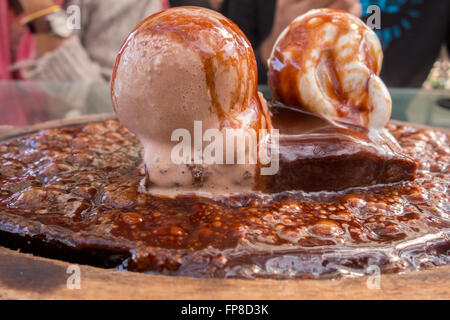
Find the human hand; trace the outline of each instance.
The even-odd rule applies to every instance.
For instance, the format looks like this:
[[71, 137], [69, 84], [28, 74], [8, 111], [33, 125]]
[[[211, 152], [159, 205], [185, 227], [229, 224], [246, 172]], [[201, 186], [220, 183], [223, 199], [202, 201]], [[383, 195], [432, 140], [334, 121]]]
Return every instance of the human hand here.
[[[54, 50], [62, 45], [66, 40], [59, 37], [54, 34], [50, 33], [38, 33], [34, 35], [35, 45], [36, 51], [36, 55], [38, 58], [42, 56], [46, 53]], [[56, 0], [18, 0], [23, 8], [26, 15], [30, 15], [37, 12], [51, 7], [57, 5]]]
[[216, 10], [216, 11], [220, 10], [220, 8], [222, 4], [223, 0], [209, 0], [209, 2], [211, 9]]
[[334, 0], [331, 5], [328, 6], [328, 8], [333, 9], [343, 10], [348, 12], [358, 17], [360, 17], [362, 13], [362, 8], [361, 4], [359, 0]]

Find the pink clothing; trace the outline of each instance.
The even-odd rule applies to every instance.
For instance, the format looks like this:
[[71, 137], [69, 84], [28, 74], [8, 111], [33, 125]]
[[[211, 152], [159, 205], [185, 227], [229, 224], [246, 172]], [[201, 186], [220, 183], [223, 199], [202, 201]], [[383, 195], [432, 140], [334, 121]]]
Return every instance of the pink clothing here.
[[9, 70], [11, 65], [20, 61], [30, 59], [34, 54], [35, 48], [32, 36], [28, 30], [25, 30], [22, 34], [15, 57], [11, 57], [10, 38], [10, 27], [12, 24], [11, 18], [20, 19], [20, 18], [13, 15], [8, 7], [8, 3], [6, 0], [2, 0], [0, 3], [0, 79], [4, 80], [9, 79], [13, 79], [14, 77], [13, 73]]
[[[61, 46], [35, 59], [33, 38], [26, 27], [22, 26], [16, 13], [10, 10], [7, 0], [0, 0], [0, 124], [23, 125], [43, 121], [59, 107], [59, 98], [63, 101], [67, 98], [77, 106], [83, 106], [86, 93], [80, 93], [77, 85], [62, 86], [63, 89], [48, 93], [46, 85], [34, 81], [91, 83], [108, 81], [115, 61], [116, 54], [125, 38], [138, 21], [168, 6], [168, 0], [133, 0], [121, 1], [99, 0], [68, 0], [67, 3], [80, 6], [81, 16], [81, 29], [76, 31], [76, 35], [66, 40]], [[12, 64], [20, 62], [22, 78], [32, 80], [27, 83], [20, 81], [7, 81], [21, 79], [19, 72], [10, 70]], [[48, 113], [53, 104], [53, 111]], [[62, 107], [61, 112], [66, 111]]]

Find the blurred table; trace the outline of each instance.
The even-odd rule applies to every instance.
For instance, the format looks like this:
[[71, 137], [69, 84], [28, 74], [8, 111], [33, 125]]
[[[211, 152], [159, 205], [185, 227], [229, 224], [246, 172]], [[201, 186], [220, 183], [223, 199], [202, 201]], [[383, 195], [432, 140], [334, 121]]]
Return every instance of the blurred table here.
[[[50, 120], [74, 118], [84, 115], [107, 113], [112, 113], [109, 87], [109, 83], [73, 83], [39, 82], [24, 82], [0, 81], [0, 125], [28, 125]], [[390, 88], [393, 100], [392, 119], [433, 126], [450, 128], [450, 90], [434, 90]], [[270, 96], [270, 91], [267, 86], [261, 86], [260, 89], [268, 99]]]

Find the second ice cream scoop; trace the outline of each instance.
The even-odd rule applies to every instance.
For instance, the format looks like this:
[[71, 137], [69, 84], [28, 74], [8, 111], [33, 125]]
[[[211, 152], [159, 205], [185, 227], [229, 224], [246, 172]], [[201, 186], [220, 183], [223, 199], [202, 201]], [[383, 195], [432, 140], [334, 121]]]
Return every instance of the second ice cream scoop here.
[[378, 76], [381, 70], [383, 55], [380, 43], [375, 33], [358, 18], [344, 11], [325, 9], [318, 9], [310, 11], [294, 20], [283, 32], [278, 38], [269, 61], [269, 82], [274, 98], [286, 104], [304, 109], [310, 112], [315, 113], [331, 121], [348, 123], [372, 129], [384, 128], [390, 117], [392, 104], [390, 94], [382, 81]]

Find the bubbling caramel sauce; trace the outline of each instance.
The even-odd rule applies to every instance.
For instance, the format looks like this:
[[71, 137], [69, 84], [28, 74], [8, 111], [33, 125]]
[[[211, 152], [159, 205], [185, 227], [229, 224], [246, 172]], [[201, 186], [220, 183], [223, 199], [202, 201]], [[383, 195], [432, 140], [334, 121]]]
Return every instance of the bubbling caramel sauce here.
[[[376, 110], [384, 93], [382, 82], [376, 77], [381, 66], [379, 49], [357, 20], [340, 11], [318, 10], [296, 19], [277, 44], [271, 66], [271, 83], [277, 96], [290, 105], [306, 108], [311, 114], [283, 107], [274, 113], [274, 125], [282, 131], [281, 149], [283, 173], [261, 185], [260, 191], [278, 190], [269, 194], [257, 191], [211, 197], [196, 195], [162, 196], [140, 191], [141, 182], [147, 175], [141, 163], [155, 165], [150, 161], [160, 149], [156, 148], [160, 131], [174, 122], [184, 106], [170, 105], [169, 115], [153, 105], [148, 109], [145, 92], [154, 88], [147, 83], [161, 84], [162, 70], [169, 72], [176, 61], [159, 62], [168, 56], [153, 55], [146, 49], [157, 42], [181, 45], [196, 63], [195, 54], [200, 58], [208, 94], [205, 112], [216, 118], [217, 127], [243, 127], [242, 115], [249, 111], [257, 115], [247, 125], [256, 129], [270, 127], [270, 116], [257, 92], [255, 59], [247, 39], [234, 24], [217, 13], [200, 8], [178, 8], [155, 14], [136, 27], [121, 49], [112, 78], [111, 93], [115, 110], [137, 137], [117, 122], [113, 121], [45, 130], [0, 143], [0, 244], [57, 258], [135, 271], [204, 277], [272, 278], [331, 278], [366, 274], [375, 265], [385, 272], [398, 272], [449, 264], [450, 238], [449, 201], [448, 197], [450, 152], [448, 134], [434, 130], [421, 130], [406, 126], [390, 125], [384, 130], [398, 139], [405, 155], [395, 154], [395, 139], [372, 140], [367, 128], [383, 128], [391, 110]], [[309, 92], [313, 94], [326, 93], [325, 102], [334, 101], [329, 109], [322, 109], [320, 104], [309, 104], [315, 97], [306, 100], [301, 78], [309, 72], [319, 79], [320, 88]], [[221, 99], [224, 87], [216, 82], [219, 68], [236, 70], [238, 78], [225, 104]], [[367, 83], [351, 90], [355, 80], [345, 78], [355, 73], [345, 71], [354, 61], [347, 61], [349, 55], [357, 56], [356, 71], [368, 72]], [[155, 131], [146, 122], [157, 115], [168, 116]], [[350, 126], [338, 128], [322, 118], [351, 122]], [[159, 104], [167, 103], [172, 88], [164, 88]], [[135, 83], [142, 86], [135, 95], [127, 96]], [[377, 180], [378, 171], [385, 171], [388, 178]], [[359, 187], [362, 176], [370, 187]], [[107, 262], [100, 263], [97, 257], [106, 255]], [[191, 64], [178, 61], [181, 70]], [[220, 179], [226, 171], [221, 171], [213, 179]], [[137, 113], [129, 119], [125, 116], [131, 111]], [[290, 181], [293, 173], [302, 179]], [[147, 58], [154, 63], [148, 70]], [[405, 178], [398, 178], [398, 173], [406, 173]], [[231, 167], [230, 176], [238, 172]]]
[[[111, 267], [120, 265], [122, 269], [163, 274], [209, 277], [290, 279], [297, 278], [334, 278], [370, 274], [370, 267], [377, 266], [384, 272], [400, 272], [450, 264], [450, 208], [449, 197], [450, 169], [450, 135], [440, 130], [420, 129], [406, 125], [389, 124], [387, 128], [398, 141], [406, 154], [421, 163], [416, 179], [408, 182], [349, 189], [336, 192], [285, 192], [265, 196], [258, 193], [213, 199], [193, 196], [182, 196], [175, 198], [159, 197], [137, 191], [144, 173], [140, 165], [142, 148], [135, 136], [116, 121], [98, 123], [45, 130], [0, 143], [0, 244], [59, 259]], [[99, 252], [108, 253], [110, 259], [108, 264], [97, 263]], [[14, 245], [13, 237], [23, 240], [21, 245]], [[46, 250], [41, 250], [41, 244], [47, 244]]]

